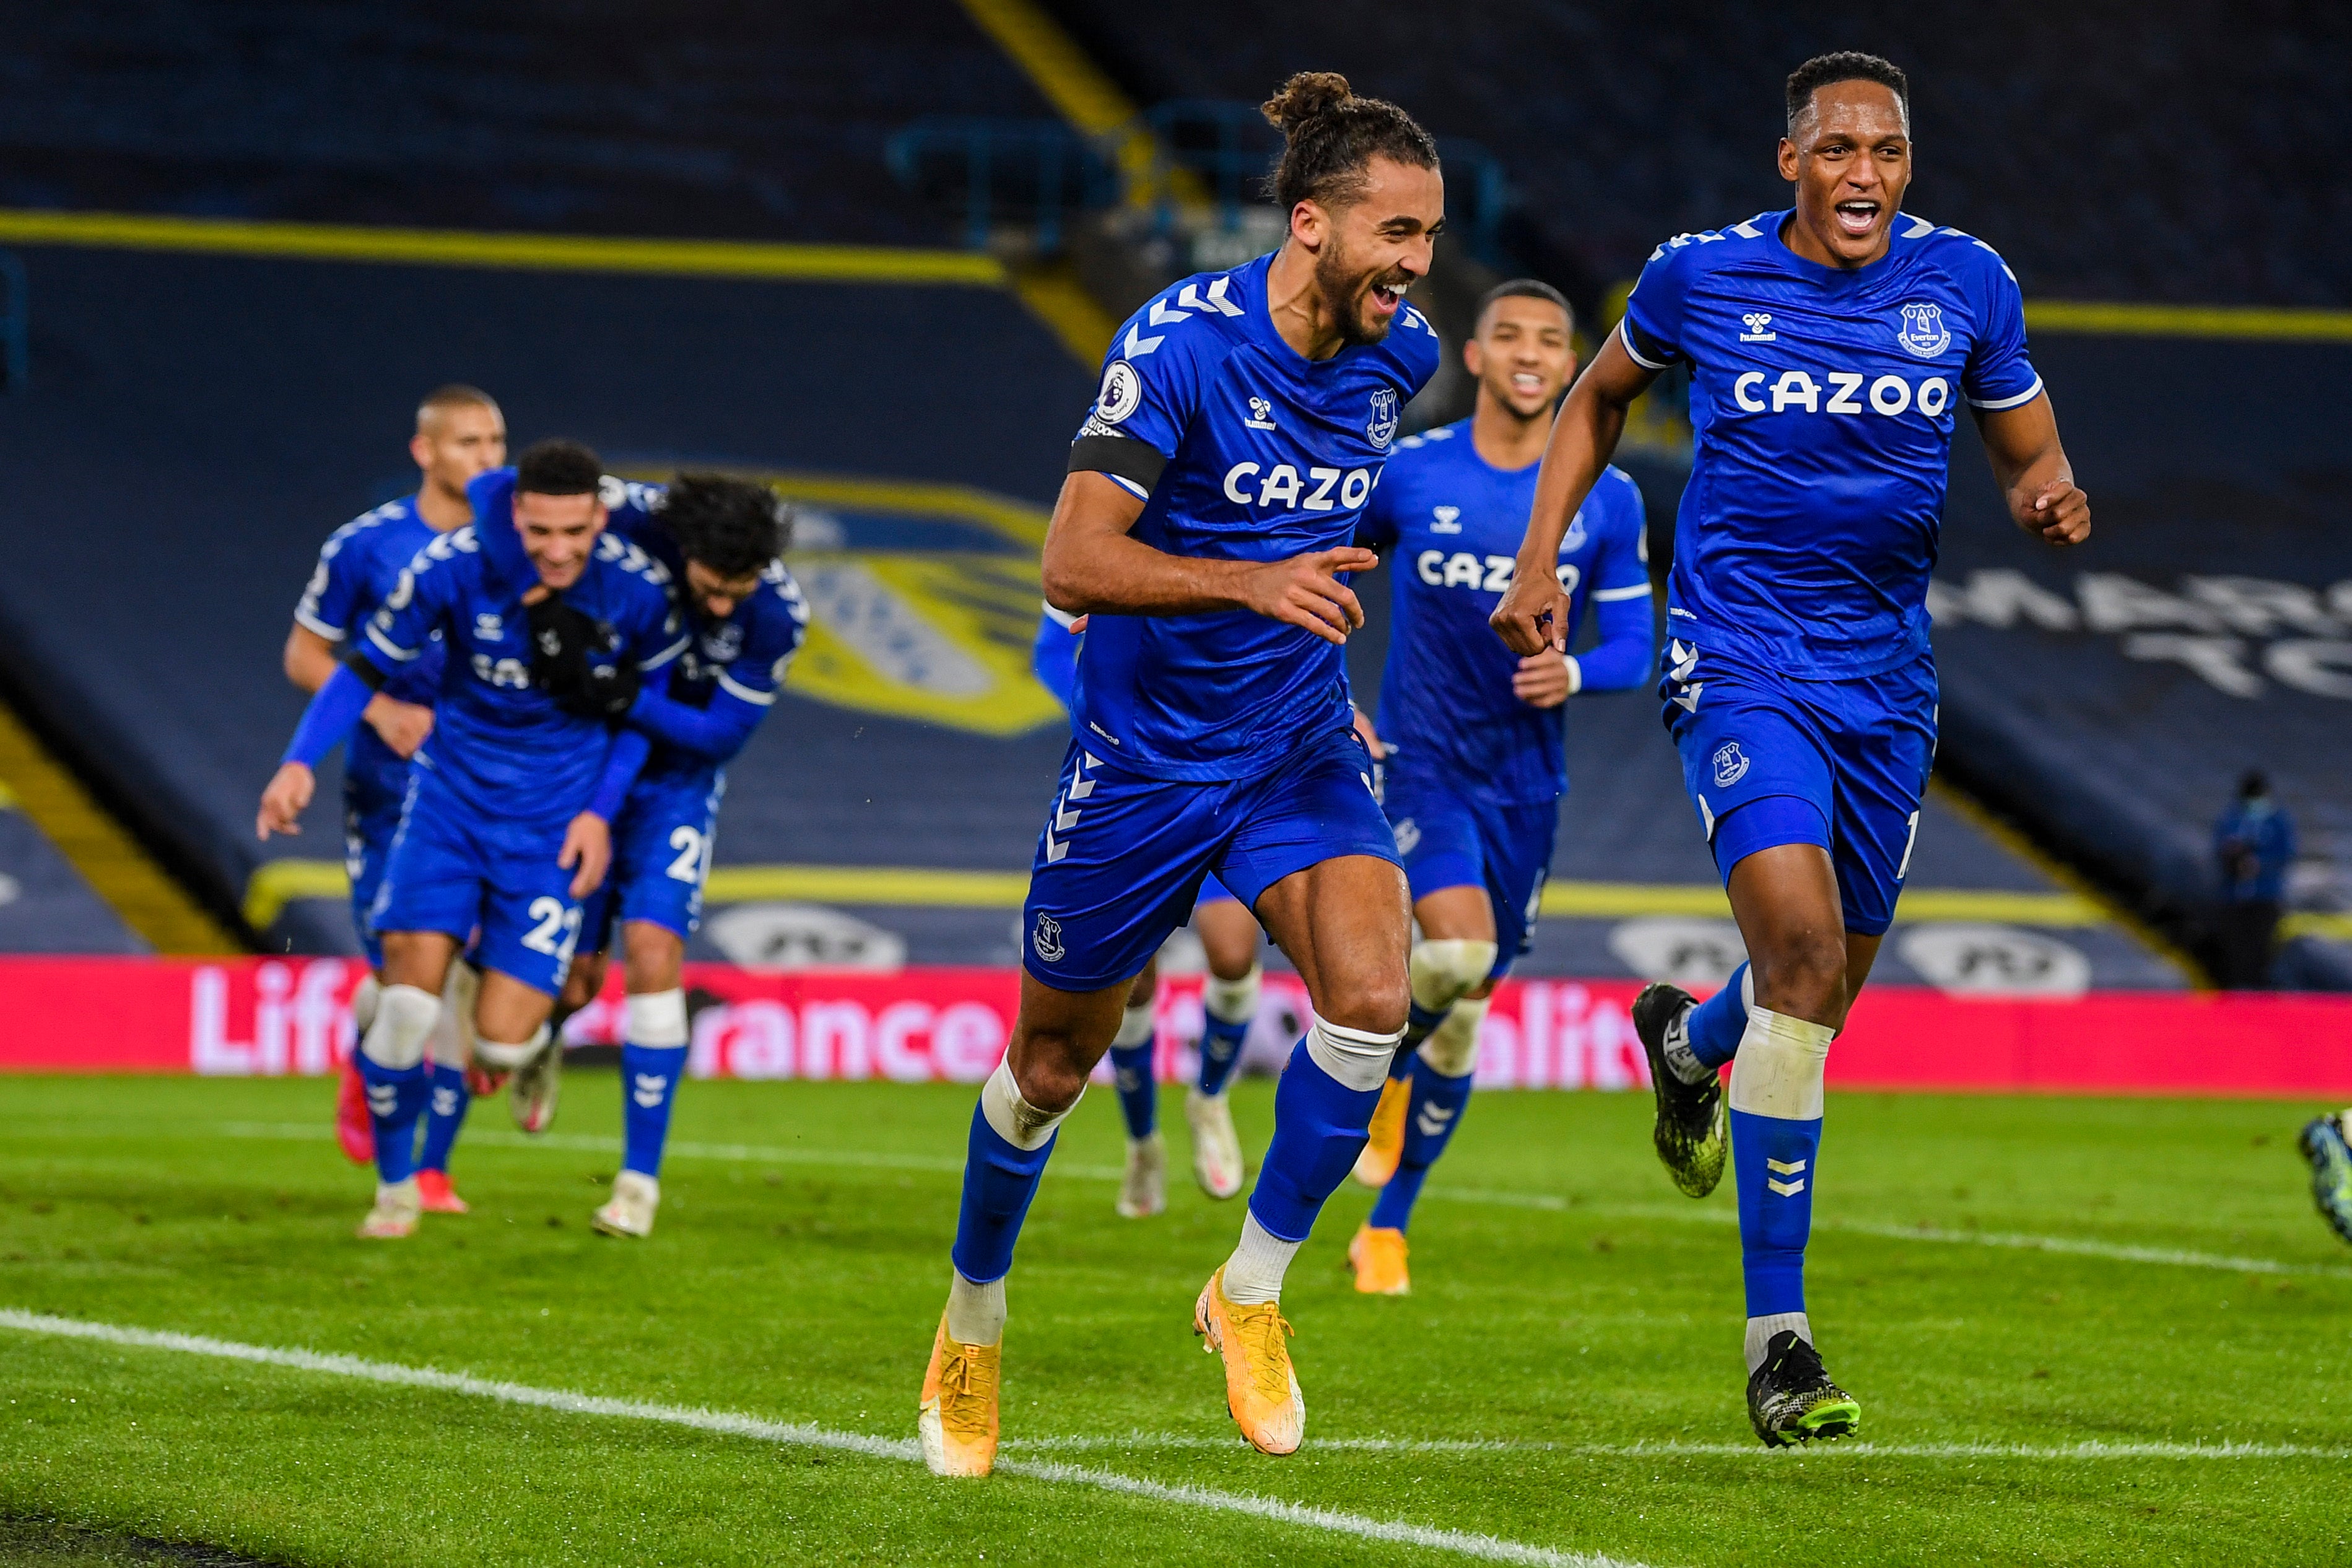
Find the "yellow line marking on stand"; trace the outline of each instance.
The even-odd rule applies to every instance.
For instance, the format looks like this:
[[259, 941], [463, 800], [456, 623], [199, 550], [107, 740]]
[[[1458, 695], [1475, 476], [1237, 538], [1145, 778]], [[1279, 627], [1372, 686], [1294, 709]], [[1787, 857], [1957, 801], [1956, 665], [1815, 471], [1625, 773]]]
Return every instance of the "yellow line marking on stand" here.
[[124, 249], [229, 254], [259, 258], [407, 265], [717, 278], [751, 280], [923, 285], [1002, 288], [1008, 279], [996, 258], [981, 253], [890, 247], [484, 232], [0, 208], [0, 242]]
[[2352, 310], [2299, 308], [2051, 300], [2027, 300], [2023, 314], [2029, 331], [2105, 335], [2332, 342], [2352, 342]]
[[161, 953], [223, 956], [243, 952], [241, 944], [178, 885], [50, 753], [6, 705], [0, 703], [0, 778], [9, 797], [133, 931]]

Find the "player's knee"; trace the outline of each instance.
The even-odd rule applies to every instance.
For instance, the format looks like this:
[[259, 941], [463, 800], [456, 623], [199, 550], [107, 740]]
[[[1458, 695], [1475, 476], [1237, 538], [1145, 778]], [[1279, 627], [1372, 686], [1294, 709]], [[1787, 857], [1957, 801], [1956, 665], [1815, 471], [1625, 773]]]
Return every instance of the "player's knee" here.
[[599, 953], [577, 958], [566, 979], [559, 1005], [572, 1012], [577, 1012], [591, 1004], [602, 989], [606, 971], [606, 962], [604, 954]]
[[1834, 1032], [1829, 1026], [1765, 1009], [1751, 1012], [1735, 1059], [1727, 1095], [1731, 1108], [1746, 1113], [1795, 1121], [1818, 1121], [1822, 1115], [1825, 1061]]
[[423, 1061], [426, 1039], [440, 1012], [440, 1000], [430, 992], [405, 984], [383, 986], [378, 1000], [374, 1019], [359, 1047], [371, 1063], [390, 1071], [405, 1071], [417, 1068]]
[[1439, 1026], [1420, 1047], [1420, 1055], [1432, 1071], [1443, 1077], [1457, 1078], [1475, 1070], [1477, 1059], [1479, 1032], [1491, 1003], [1485, 995], [1456, 1000]]
[[683, 990], [673, 988], [660, 992], [629, 995], [625, 1002], [627, 1043], [652, 1048], [677, 1048], [688, 1044], [689, 1022]]
[[1496, 942], [1468, 939], [1436, 939], [1417, 942], [1412, 950], [1409, 968], [1412, 1000], [1431, 1012], [1442, 1011], [1484, 984], [1493, 968], [1498, 950]]
[[1826, 1022], [1842, 1018], [1846, 1001], [1846, 956], [1841, 932], [1807, 931], [1750, 954], [1755, 1005], [1781, 1015]]

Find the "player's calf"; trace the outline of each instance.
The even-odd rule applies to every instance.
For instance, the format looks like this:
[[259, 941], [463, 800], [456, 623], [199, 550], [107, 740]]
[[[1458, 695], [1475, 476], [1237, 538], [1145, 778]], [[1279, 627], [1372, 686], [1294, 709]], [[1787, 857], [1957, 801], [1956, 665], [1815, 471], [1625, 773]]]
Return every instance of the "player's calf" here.
[[1143, 999], [1129, 1001], [1109, 1050], [1114, 1084], [1127, 1134], [1126, 1167], [1115, 1206], [1123, 1218], [1149, 1217], [1165, 1211], [1165, 1149], [1156, 1125], [1157, 1108], [1155, 1008], [1150, 991], [1139, 984]]

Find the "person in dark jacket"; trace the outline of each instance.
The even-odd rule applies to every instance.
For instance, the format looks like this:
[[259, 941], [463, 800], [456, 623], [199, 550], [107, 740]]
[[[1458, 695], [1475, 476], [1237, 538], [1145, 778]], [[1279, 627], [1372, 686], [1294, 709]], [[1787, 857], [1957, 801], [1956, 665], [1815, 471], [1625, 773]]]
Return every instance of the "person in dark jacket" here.
[[2214, 845], [2221, 882], [2222, 985], [2229, 989], [2262, 989], [2269, 984], [2273, 938], [2282, 910], [2286, 872], [2296, 852], [2293, 820], [2271, 795], [2264, 773], [2250, 770], [2241, 780], [2237, 796], [2215, 825]]

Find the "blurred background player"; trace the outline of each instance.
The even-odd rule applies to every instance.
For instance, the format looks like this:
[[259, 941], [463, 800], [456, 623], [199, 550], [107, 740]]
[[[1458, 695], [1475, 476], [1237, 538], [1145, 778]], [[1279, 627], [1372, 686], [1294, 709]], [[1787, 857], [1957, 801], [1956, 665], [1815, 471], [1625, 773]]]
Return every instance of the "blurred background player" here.
[[1908, 864], [1935, 742], [1937, 689], [1925, 596], [1937, 548], [1957, 405], [1970, 407], [2013, 521], [2052, 545], [2080, 543], [2091, 524], [2026, 343], [2019, 286], [1989, 245], [1899, 212], [1911, 174], [1907, 82], [1885, 59], [1847, 52], [1811, 58], [1789, 77], [1780, 171], [1796, 188], [1796, 206], [1660, 247], [1643, 271], [1622, 321], [1565, 403], [1547, 453], [1516, 577], [1493, 622], [1514, 652], [1565, 647], [1570, 606], [1549, 569], [1572, 517], [1600, 479], [1632, 403], [1670, 363], [1689, 364], [1696, 460], [1678, 519], [1660, 696], [1697, 813], [1751, 961], [1702, 1007], [1671, 984], [1647, 987], [1633, 1009], [1660, 1099], [1654, 1142], [1680, 1188], [1702, 1194], [1721, 1172], [1717, 1068], [1732, 1062], [1728, 1099], [1748, 1315], [1746, 1341], [1750, 1424], [1769, 1446], [1858, 1430], [1860, 1405], [1825, 1373], [1806, 1311], [1802, 1270], [1818, 1172], [1825, 1056], [1875, 957]]
[[[1226, 1091], [1261, 998], [1263, 972], [1257, 951], [1260, 928], [1249, 910], [1212, 875], [1204, 879], [1192, 921], [1204, 955], [1203, 1024], [1195, 1083], [1187, 1090], [1185, 1105], [1195, 1181], [1214, 1200], [1238, 1196], [1246, 1173]], [[1157, 1097], [1154, 1073], [1156, 959], [1136, 979], [1110, 1051], [1116, 1089], [1129, 1139], [1126, 1167], [1115, 1206], [1125, 1218], [1154, 1215], [1165, 1208], [1165, 1152], [1157, 1124]], [[1068, 709], [1086, 620], [1045, 605], [1042, 615], [1032, 662], [1040, 681]]]
[[779, 559], [788, 543], [788, 525], [779, 499], [763, 485], [719, 476], [683, 474], [668, 486], [608, 484], [611, 535], [638, 547], [668, 570], [688, 641], [662, 687], [642, 688], [628, 710], [628, 723], [653, 740], [653, 752], [614, 819], [611, 874], [584, 906], [585, 947], [568, 979], [553, 1029], [602, 989], [613, 928], [622, 931], [627, 998], [621, 1068], [625, 1151], [609, 1201], [593, 1216], [594, 1229], [614, 1237], [648, 1236], [658, 1208], [660, 1164], [675, 1094], [687, 1065], [689, 1024], [681, 973], [687, 940], [698, 926], [728, 763], [770, 710], [806, 626], [808, 612], [800, 590]]
[[1363, 612], [1341, 577], [1378, 560], [1350, 542], [1408, 403], [1436, 369], [1440, 342], [1403, 294], [1428, 271], [1444, 201], [1434, 142], [1395, 105], [1353, 96], [1336, 74], [1298, 73], [1264, 108], [1286, 140], [1273, 182], [1289, 230], [1273, 256], [1176, 285], [1122, 326], [1077, 438], [1043, 552], [1045, 596], [1089, 619], [1074, 692], [1073, 744], [1032, 867], [1020, 1009], [1003, 1062], [983, 1088], [971, 1122], [950, 1290], [924, 1378], [918, 1419], [927, 1464], [938, 1474], [986, 1474], [994, 1464], [1005, 1274], [1055, 1134], [1117, 1031], [1135, 978], [1188, 912], [1210, 872], [1247, 904], [1300, 972], [1317, 1016], [1279, 1079], [1274, 1132], [1235, 1250], [1197, 1296], [1193, 1327], [1223, 1359], [1227, 1409], [1256, 1448], [1288, 1454], [1300, 1443], [1304, 1410], [1278, 1300], [1286, 1268], [1357, 1154], [1406, 1016], [1410, 911], [1392, 838], [1371, 790], [1373, 759], [1353, 728], [1342, 647]]
[[[499, 408], [486, 393], [453, 383], [429, 393], [417, 408], [409, 453], [423, 473], [418, 491], [355, 518], [330, 535], [295, 612], [282, 657], [286, 674], [301, 690], [316, 693], [351, 647], [352, 633], [375, 613], [414, 556], [435, 537], [466, 525], [473, 516], [466, 488], [476, 476], [505, 462], [505, 428]], [[343, 776], [346, 859], [354, 923], [372, 970], [352, 999], [354, 1025], [362, 1035], [373, 1020], [383, 958], [369, 916], [407, 791], [410, 758], [429, 734], [444, 663], [444, 647], [436, 637], [416, 659], [390, 677], [370, 700], [345, 748]], [[435, 1049], [417, 1176], [423, 1208], [437, 1212], [465, 1213], [446, 1174], [451, 1151], [470, 1098], [462, 1046], [454, 1036]], [[373, 1131], [355, 1057], [344, 1068], [337, 1109], [338, 1140], [355, 1164], [373, 1158]]]
[[1477, 387], [1472, 417], [1401, 442], [1369, 509], [1358, 541], [1382, 551], [1391, 565], [1393, 612], [1378, 719], [1388, 758], [1384, 805], [1407, 873], [1420, 936], [1411, 953], [1411, 1018], [1355, 1170], [1360, 1181], [1384, 1190], [1349, 1250], [1360, 1292], [1401, 1295], [1410, 1290], [1406, 1227], [1427, 1172], [1458, 1128], [1470, 1096], [1481, 1026], [1495, 983], [1528, 951], [1566, 788], [1563, 707], [1572, 695], [1638, 686], [1655, 658], [1643, 505], [1638, 487], [1619, 468], [1606, 468], [1561, 540], [1554, 574], [1567, 598], [1564, 646], [1573, 647], [1588, 605], [1595, 606], [1600, 641], [1581, 658], [1549, 647], [1518, 658], [1498, 643], [1487, 624], [1525, 530], [1555, 408], [1576, 368], [1572, 310], [1559, 291], [1538, 280], [1498, 285], [1483, 301], [1464, 358]]
[[[475, 531], [503, 525], [473, 491], [478, 522], [434, 540], [412, 560], [343, 662], [313, 698], [257, 814], [257, 834], [293, 833], [315, 787], [314, 763], [347, 734], [387, 677], [421, 658], [438, 630], [448, 650], [433, 731], [418, 752], [407, 803], [373, 915], [383, 948], [384, 988], [358, 1054], [373, 1121], [379, 1187], [359, 1235], [390, 1239], [412, 1233], [420, 1211], [413, 1143], [428, 1089], [422, 1063], [453, 959], [472, 938], [483, 972], [474, 1011], [475, 1051], [492, 1069], [515, 1069], [546, 1054], [545, 1021], [569, 966], [582, 921], [579, 901], [600, 883], [610, 857], [609, 824], [650, 748], [641, 734], [608, 729], [635, 698], [640, 673], [663, 669], [684, 650], [663, 567], [635, 549], [599, 547], [605, 517], [600, 461], [576, 442], [542, 441], [521, 455], [507, 514], [531, 570], [506, 571]], [[562, 663], [537, 656], [534, 632], [574, 616], [602, 625], [600, 653]]]
[[2273, 795], [2266, 775], [2258, 770], [2243, 773], [2235, 796], [2214, 826], [2213, 841], [2222, 895], [2221, 984], [2227, 989], [2265, 989], [2271, 978], [2275, 935], [2284, 905], [2287, 872], [2295, 858], [2295, 834], [2292, 819]]

